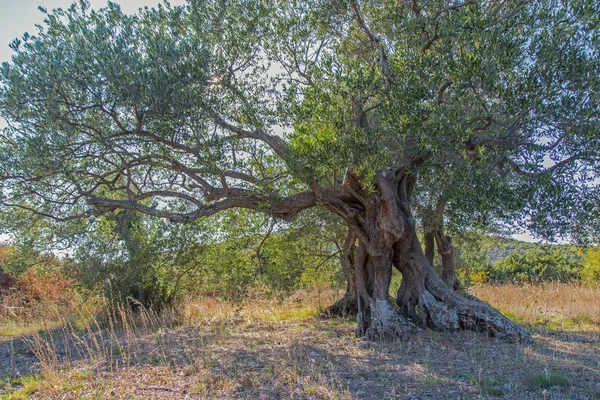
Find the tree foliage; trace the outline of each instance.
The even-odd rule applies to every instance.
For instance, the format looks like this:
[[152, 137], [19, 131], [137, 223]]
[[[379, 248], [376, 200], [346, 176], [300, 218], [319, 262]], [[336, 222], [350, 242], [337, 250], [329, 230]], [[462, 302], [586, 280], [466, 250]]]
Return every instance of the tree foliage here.
[[567, 283], [581, 281], [582, 267], [581, 259], [572, 251], [567, 251], [554, 247], [541, 246], [533, 250], [528, 251], [523, 254], [513, 253], [506, 258], [498, 261], [490, 268], [489, 281], [493, 283], [509, 283], [507, 282], [538, 284], [544, 282], [549, 282], [553, 281]]
[[[3, 64], [0, 104], [10, 126], [4, 130], [2, 151], [3, 203], [62, 219], [79, 218], [123, 208], [185, 222], [233, 207], [262, 209], [287, 218], [316, 201], [309, 195], [299, 196], [293, 206], [281, 198], [299, 188], [286, 171], [292, 171], [305, 182], [331, 182], [350, 166], [363, 173], [365, 181], [376, 171], [422, 157], [423, 194], [438, 182], [448, 182], [449, 212], [460, 223], [487, 222], [486, 209], [505, 217], [510, 209], [527, 210], [529, 227], [548, 237], [575, 231], [584, 236], [593, 233], [592, 227], [572, 224], [572, 217], [597, 212], [595, 189], [587, 184], [596, 174], [598, 148], [598, 27], [590, 0], [561, 4], [551, 1], [530, 3], [510, 2], [500, 7], [488, 2], [467, 2], [463, 4], [376, 2], [275, 3], [194, 1], [188, 7], [159, 6], [128, 17], [114, 3], [96, 12], [84, 0], [68, 9], [48, 13], [37, 33], [13, 41], [13, 62]], [[279, 132], [286, 127], [294, 129], [287, 147]]]
[[191, 295], [217, 295], [236, 302], [244, 301], [255, 288], [265, 289], [274, 296], [282, 297], [301, 287], [309, 288], [321, 285], [339, 285], [338, 237], [342, 226], [326, 216], [311, 214], [291, 225], [279, 223], [258, 213], [229, 213], [183, 225], [169, 223], [161, 219], [142, 217], [138, 214], [126, 211], [108, 215], [90, 225], [84, 237], [73, 241], [76, 245], [72, 260], [69, 264], [70, 273], [85, 288], [98, 291], [117, 302], [132, 300], [156, 308], [180, 301]]
[[600, 246], [593, 246], [595, 247], [590, 247], [585, 250], [582, 261], [583, 267], [581, 274], [581, 278], [583, 283], [590, 286], [595, 286], [600, 285]]

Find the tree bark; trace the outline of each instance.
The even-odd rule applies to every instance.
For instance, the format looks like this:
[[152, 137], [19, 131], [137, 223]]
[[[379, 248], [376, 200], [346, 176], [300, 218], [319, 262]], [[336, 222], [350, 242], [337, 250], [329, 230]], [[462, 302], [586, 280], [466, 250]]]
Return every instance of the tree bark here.
[[[529, 334], [493, 308], [481, 302], [468, 299], [456, 293], [439, 277], [426, 257], [417, 236], [410, 203], [411, 193], [416, 181], [413, 176], [401, 169], [378, 172], [370, 188], [363, 187], [356, 176], [347, 170], [341, 193], [316, 191], [317, 203], [342, 216], [356, 235], [357, 245], [354, 261], [354, 270], [356, 282], [358, 333], [369, 339], [407, 339], [417, 323], [428, 328], [452, 331], [463, 329], [483, 331], [490, 335], [510, 341], [531, 339]], [[388, 301], [391, 276], [393, 266], [402, 273], [402, 282], [397, 294], [396, 302], [400, 312]]]
[[428, 228], [424, 222], [423, 226], [424, 232], [424, 250], [425, 256], [428, 261], [431, 265], [434, 265], [435, 247], [434, 230]]
[[455, 291], [461, 290], [462, 286], [456, 274], [454, 259], [454, 248], [452, 242], [451, 237], [447, 235], [441, 229], [435, 231], [435, 239], [440, 256], [442, 260], [442, 267], [440, 277], [447, 285]]
[[393, 245], [404, 233], [405, 218], [398, 216], [401, 211], [397, 200], [396, 189], [399, 180], [394, 170], [376, 173], [371, 189], [363, 187], [355, 175], [347, 171], [341, 189], [343, 193], [332, 194], [324, 192], [317, 192], [318, 202], [344, 218], [357, 237], [357, 247], [354, 262], [354, 269], [356, 282], [358, 334], [369, 339], [407, 339], [410, 332], [414, 329], [414, 325], [399, 314], [388, 300], [392, 269]]
[[444, 234], [444, 215], [446, 206], [444, 198], [444, 194], [440, 194], [435, 209], [429, 207], [423, 217], [424, 247], [425, 258], [433, 267], [434, 263], [435, 246], [440, 254], [442, 263], [441, 268], [440, 275], [445, 283], [451, 288], [456, 291], [462, 290], [462, 286], [456, 274], [454, 260], [454, 248], [452, 242], [451, 237]]
[[402, 313], [408, 317], [419, 322], [422, 326], [440, 330], [454, 331], [459, 330], [472, 330], [485, 332], [489, 335], [508, 341], [530, 341], [530, 336], [528, 332], [511, 321], [494, 308], [482, 302], [464, 297], [453, 291], [437, 274], [427, 260], [418, 242], [417, 233], [413, 232], [410, 247], [406, 241], [401, 241], [396, 244], [394, 254], [394, 265], [403, 275], [402, 283], [397, 295], [397, 303]]
[[370, 340], [385, 340], [396, 339], [407, 340], [414, 329], [415, 325], [398, 314], [389, 302], [389, 287], [391, 279], [391, 252], [380, 255], [373, 255], [365, 246], [360, 244], [355, 266], [358, 291], [358, 312], [357, 316], [358, 326], [358, 334]]

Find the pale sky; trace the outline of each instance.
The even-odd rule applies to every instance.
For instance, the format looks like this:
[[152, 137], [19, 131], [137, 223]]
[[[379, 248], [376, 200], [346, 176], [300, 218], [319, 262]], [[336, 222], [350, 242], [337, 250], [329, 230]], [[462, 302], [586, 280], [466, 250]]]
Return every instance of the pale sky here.
[[[55, 8], [68, 8], [73, 2], [73, 0], [0, 0], [0, 62], [7, 61], [11, 58], [12, 50], [7, 46], [15, 37], [21, 37], [24, 32], [28, 32], [33, 35], [36, 31], [34, 24], [43, 22], [43, 15], [38, 9], [38, 5], [51, 10]], [[160, 3], [160, 0], [118, 0], [113, 2], [120, 4], [123, 11], [130, 14], [135, 12], [141, 7], [148, 6], [153, 7]], [[105, 0], [90, 0], [91, 6], [96, 9], [105, 6], [108, 2]], [[177, 5], [185, 3], [185, 0], [169, 0], [170, 4]]]
[[[24, 32], [28, 32], [33, 35], [36, 31], [35, 24], [43, 22], [43, 14], [38, 10], [38, 6], [42, 6], [50, 10], [56, 8], [67, 8], [74, 2], [71, 0], [0, 0], [0, 62], [9, 61], [13, 51], [7, 46], [14, 38], [22, 36]], [[121, 5], [122, 10], [126, 13], [134, 13], [140, 8], [146, 6], [155, 7], [161, 0], [119, 0], [115, 2]], [[97, 9], [106, 5], [107, 0], [90, 0], [92, 7]], [[533, 237], [528, 234], [513, 235], [513, 237], [520, 240], [533, 241]], [[185, 0], [169, 0], [170, 4], [177, 5], [185, 3]], [[6, 124], [0, 117], [0, 129]]]

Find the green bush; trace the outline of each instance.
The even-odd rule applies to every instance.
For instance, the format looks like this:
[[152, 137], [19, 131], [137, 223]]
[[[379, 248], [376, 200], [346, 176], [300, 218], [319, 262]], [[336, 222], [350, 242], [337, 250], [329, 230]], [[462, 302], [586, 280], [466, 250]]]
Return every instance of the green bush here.
[[79, 245], [71, 266], [72, 272], [80, 284], [87, 288], [98, 290], [111, 299], [120, 302], [130, 299], [155, 308], [181, 300], [190, 295], [216, 295], [231, 301], [239, 302], [247, 298], [252, 288], [266, 289], [270, 294], [281, 298], [301, 287], [307, 288], [338, 283], [340, 266], [337, 243], [342, 241], [344, 230], [336, 221], [314, 214], [299, 217], [293, 224], [273, 221], [263, 214], [239, 211], [182, 225], [151, 218], [128, 212], [121, 212], [103, 217], [94, 223], [94, 228]]
[[198, 271], [196, 267], [205, 251], [202, 240], [195, 231], [198, 227], [191, 225], [174, 225], [162, 220], [146, 218], [134, 212], [121, 212], [108, 215], [92, 223], [88, 233], [78, 245], [69, 266], [71, 274], [81, 286], [101, 293], [114, 302], [132, 302], [159, 309], [184, 297], [187, 283], [195, 277]]
[[597, 246], [586, 249], [583, 253], [583, 257], [582, 261], [583, 267], [581, 273], [581, 279], [582, 283], [588, 286], [596, 286], [600, 285], [600, 247]]
[[514, 252], [507, 257], [498, 261], [489, 267], [489, 281], [493, 283], [528, 283], [535, 284], [553, 281], [566, 283], [576, 281], [580, 281], [583, 267], [580, 259], [575, 252], [566, 250], [562, 248], [541, 245], [521, 254]]

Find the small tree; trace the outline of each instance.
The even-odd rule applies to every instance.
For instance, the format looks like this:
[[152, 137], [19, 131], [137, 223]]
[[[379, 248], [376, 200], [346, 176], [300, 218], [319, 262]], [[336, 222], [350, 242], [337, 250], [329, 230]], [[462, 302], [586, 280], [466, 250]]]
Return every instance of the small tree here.
[[99, 218], [89, 224], [84, 235], [69, 238], [73, 249], [72, 259], [67, 267], [80, 285], [88, 289], [100, 291], [113, 302], [126, 302], [133, 300], [136, 305], [140, 304], [157, 309], [183, 299], [188, 292], [190, 282], [201, 282], [198, 276], [202, 271], [201, 265], [209, 242], [206, 236], [198, 232], [198, 225], [170, 226], [165, 221], [147, 218], [130, 211], [122, 211]]

